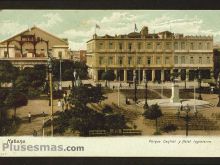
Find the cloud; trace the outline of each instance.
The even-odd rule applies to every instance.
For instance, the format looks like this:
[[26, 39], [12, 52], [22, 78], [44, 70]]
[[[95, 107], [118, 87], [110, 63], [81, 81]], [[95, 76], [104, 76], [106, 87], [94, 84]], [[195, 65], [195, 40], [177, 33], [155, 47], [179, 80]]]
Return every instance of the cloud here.
[[57, 13], [48, 13], [42, 16], [47, 19], [46, 21], [42, 22], [37, 25], [38, 26], [42, 28], [47, 28], [45, 29], [53, 27], [59, 23], [63, 22], [63, 21], [59, 14]]
[[86, 50], [86, 42], [79, 42], [69, 41], [69, 47], [73, 50]]
[[28, 28], [28, 25], [17, 23], [19, 22], [15, 22], [10, 20], [6, 20], [2, 22], [1, 21], [0, 31], [0, 35], [7, 36], [9, 36], [14, 35], [23, 31]]

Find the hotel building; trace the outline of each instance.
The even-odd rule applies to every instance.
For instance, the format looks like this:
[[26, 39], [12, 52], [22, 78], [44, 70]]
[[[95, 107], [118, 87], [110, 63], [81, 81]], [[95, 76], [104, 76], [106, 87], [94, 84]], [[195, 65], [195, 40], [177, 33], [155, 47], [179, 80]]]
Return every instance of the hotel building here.
[[202, 78], [209, 78], [213, 67], [213, 36], [185, 36], [182, 34], [175, 34], [168, 31], [162, 31], [164, 32], [150, 34], [147, 27], [143, 27], [140, 32], [132, 32], [128, 34], [111, 36], [110, 35], [100, 36], [94, 34], [92, 39], [87, 42], [87, 64], [89, 67], [89, 74], [94, 81], [101, 80], [101, 74], [107, 70], [110, 70], [115, 73], [116, 77], [122, 81], [128, 82], [133, 80], [133, 76], [136, 71], [137, 80], [138, 78], [141, 82], [146, 74], [148, 81], [170, 81], [170, 76], [172, 72], [180, 72], [182, 73], [180, 77], [181, 80], [194, 80], [195, 72], [197, 69], [202, 70]]

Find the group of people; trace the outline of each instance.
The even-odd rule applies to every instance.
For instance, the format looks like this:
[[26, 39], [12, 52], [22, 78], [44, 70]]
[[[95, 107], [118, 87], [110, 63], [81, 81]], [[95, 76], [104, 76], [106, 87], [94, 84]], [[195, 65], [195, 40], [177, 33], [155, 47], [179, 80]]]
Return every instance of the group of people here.
[[59, 99], [58, 102], [58, 107], [62, 107], [62, 111], [66, 110], [67, 108], [68, 110], [68, 98], [66, 90], [63, 94], [63, 100]]

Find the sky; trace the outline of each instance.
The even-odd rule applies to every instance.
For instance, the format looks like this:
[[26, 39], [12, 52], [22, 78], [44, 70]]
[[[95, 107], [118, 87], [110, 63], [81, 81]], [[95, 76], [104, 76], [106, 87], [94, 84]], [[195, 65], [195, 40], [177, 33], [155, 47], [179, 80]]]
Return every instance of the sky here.
[[182, 33], [185, 35], [212, 35], [214, 38], [214, 43], [220, 43], [220, 10], [210, 11], [212, 10], [139, 10], [0, 10], [0, 41], [8, 38], [33, 26], [36, 26], [61, 38], [68, 38], [70, 48], [73, 50], [77, 50], [86, 49], [86, 42], [92, 38], [92, 36], [95, 32], [95, 24], [99, 25], [101, 29], [96, 29], [97, 35], [103, 35], [108, 34], [110, 35], [127, 34], [134, 31], [135, 23], [137, 26], [139, 32], [143, 26], [148, 26], [149, 31], [150, 33], [168, 30], [177, 33]]

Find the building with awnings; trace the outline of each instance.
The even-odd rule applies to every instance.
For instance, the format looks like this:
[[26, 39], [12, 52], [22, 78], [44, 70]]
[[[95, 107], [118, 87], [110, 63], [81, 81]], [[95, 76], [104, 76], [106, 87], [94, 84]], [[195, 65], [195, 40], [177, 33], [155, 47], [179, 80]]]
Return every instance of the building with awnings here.
[[59, 59], [59, 58], [66, 59], [70, 59], [68, 51], [69, 47], [68, 41], [69, 40], [60, 38], [43, 30], [38, 27], [34, 26], [34, 27], [28, 29], [5, 40], [0, 42], [0, 60], [7, 60], [11, 61], [13, 65], [20, 68], [31, 67], [36, 64], [45, 64], [47, 63], [48, 53], [50, 53], [52, 57]]

